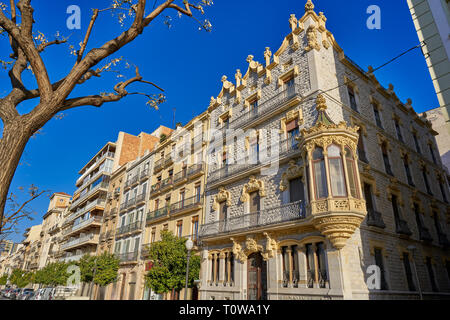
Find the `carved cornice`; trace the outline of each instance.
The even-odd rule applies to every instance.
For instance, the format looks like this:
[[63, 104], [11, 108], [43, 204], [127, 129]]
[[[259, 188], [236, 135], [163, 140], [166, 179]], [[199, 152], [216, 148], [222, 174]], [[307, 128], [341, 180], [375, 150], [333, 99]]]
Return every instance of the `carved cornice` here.
[[283, 192], [287, 190], [289, 185], [289, 180], [295, 179], [300, 177], [303, 176], [303, 167], [300, 166], [296, 164], [297, 163], [293, 160], [289, 162], [289, 168], [282, 174], [282, 178], [280, 184], [280, 190]]
[[250, 193], [258, 191], [261, 198], [266, 196], [264, 185], [264, 181], [260, 180], [257, 180], [254, 176], [250, 176], [250, 181], [246, 184], [244, 186], [242, 191], [241, 202], [245, 202], [249, 201], [250, 197], [249, 198]]

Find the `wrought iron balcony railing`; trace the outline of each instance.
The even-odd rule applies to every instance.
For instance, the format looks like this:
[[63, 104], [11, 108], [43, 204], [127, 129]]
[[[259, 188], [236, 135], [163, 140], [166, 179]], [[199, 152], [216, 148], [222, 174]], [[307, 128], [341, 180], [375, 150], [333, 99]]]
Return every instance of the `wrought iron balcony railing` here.
[[399, 219], [400, 220], [396, 221], [396, 232], [403, 235], [410, 236], [412, 235], [412, 233], [409, 228], [406, 221], [405, 220]]
[[188, 168], [187, 173], [188, 177], [195, 175], [198, 173], [202, 172], [204, 169], [204, 168], [203, 164], [194, 164], [196, 165], [192, 165]]
[[277, 105], [281, 105], [289, 101], [293, 98], [298, 95], [295, 88], [291, 87], [275, 95], [269, 99], [262, 103], [258, 105], [257, 109], [252, 110], [247, 112], [235, 119], [231, 121], [229, 125], [229, 129], [239, 128], [250, 123], [252, 121], [273, 110], [275, 110]]
[[147, 195], [143, 193], [138, 195], [137, 194], [136, 200], [136, 204], [139, 204], [145, 201], [145, 196]]
[[137, 221], [127, 225], [117, 228], [115, 236], [117, 237], [127, 233], [138, 231], [142, 229], [143, 227], [143, 222], [141, 221]]
[[162, 181], [161, 186], [161, 190], [167, 189], [168, 188], [172, 186], [173, 184], [173, 177], [170, 177]]
[[185, 169], [181, 171], [176, 174], [175, 175], [173, 179], [174, 183], [175, 184], [185, 179], [186, 179], [187, 175], [187, 170]]
[[164, 160], [162, 157], [161, 159], [157, 160], [154, 165], [154, 172], [156, 172], [162, 169], [163, 168], [163, 164]]
[[148, 213], [147, 216], [147, 222], [148, 222], [155, 219], [165, 216], [167, 216], [169, 212], [169, 207], [165, 207]]
[[433, 239], [428, 229], [428, 228], [421, 226], [419, 228], [419, 236], [420, 240], [422, 240], [426, 242], [432, 242]]
[[144, 169], [140, 175], [140, 180], [142, 180], [150, 177], [150, 173], [149, 169]]
[[280, 141], [280, 142], [277, 150], [271, 146], [263, 149], [260, 149], [258, 153], [252, 154], [247, 156], [242, 159], [237, 159], [235, 164], [226, 164], [225, 166], [210, 173], [208, 177], [208, 184], [224, 179], [261, 165], [265, 165], [269, 164], [273, 161], [277, 161], [281, 158], [297, 152], [299, 151], [299, 146], [297, 141], [296, 141], [294, 137]]
[[286, 222], [305, 219], [306, 215], [306, 209], [303, 201], [296, 202], [271, 208], [254, 213], [246, 214], [229, 218], [225, 220], [218, 221], [206, 224], [200, 226], [200, 232], [199, 234], [200, 238], [214, 235], [246, 230], [250, 230], [255, 228], [278, 224]]
[[174, 214], [193, 208], [202, 204], [202, 197], [201, 195], [193, 197], [189, 198], [188, 198], [173, 204], [170, 207], [170, 214]]
[[120, 261], [121, 262], [126, 262], [137, 261], [138, 259], [139, 251], [135, 251], [135, 252], [124, 253], [120, 254], [116, 254], [116, 255]]
[[372, 226], [382, 228], [384, 229], [386, 226], [382, 218], [382, 214], [380, 212], [373, 210], [368, 209], [367, 221], [367, 225], [370, 226]]

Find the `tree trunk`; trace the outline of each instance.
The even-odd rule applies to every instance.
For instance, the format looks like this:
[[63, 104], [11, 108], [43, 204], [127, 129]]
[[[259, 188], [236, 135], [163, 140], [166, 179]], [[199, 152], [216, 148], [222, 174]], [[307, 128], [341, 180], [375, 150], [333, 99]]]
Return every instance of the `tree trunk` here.
[[11, 183], [17, 167], [26, 145], [32, 134], [28, 124], [20, 118], [10, 122], [4, 123], [3, 137], [0, 140], [0, 233], [5, 222], [3, 220], [5, 209], [6, 201]]

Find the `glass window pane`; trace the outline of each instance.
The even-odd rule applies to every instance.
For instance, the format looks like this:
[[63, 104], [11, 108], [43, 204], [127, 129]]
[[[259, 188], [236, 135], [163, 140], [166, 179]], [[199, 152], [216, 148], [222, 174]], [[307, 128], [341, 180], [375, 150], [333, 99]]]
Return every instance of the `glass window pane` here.
[[324, 161], [320, 161], [315, 163], [314, 164], [315, 182], [316, 186], [316, 193], [317, 199], [326, 198], [328, 195], [327, 190], [327, 186], [325, 170]]
[[347, 163], [346, 161], [348, 173], [349, 185], [351, 196], [357, 198], [358, 196], [356, 184], [355, 169], [353, 160], [347, 159]]
[[339, 147], [335, 145], [331, 145], [328, 149], [328, 156], [329, 158], [334, 157], [338, 157], [342, 156], [340, 154], [340, 149]]
[[339, 158], [335, 158], [333, 159], [329, 159], [330, 178], [331, 184], [331, 188], [333, 196], [346, 196], [346, 191], [344, 175], [341, 159]]

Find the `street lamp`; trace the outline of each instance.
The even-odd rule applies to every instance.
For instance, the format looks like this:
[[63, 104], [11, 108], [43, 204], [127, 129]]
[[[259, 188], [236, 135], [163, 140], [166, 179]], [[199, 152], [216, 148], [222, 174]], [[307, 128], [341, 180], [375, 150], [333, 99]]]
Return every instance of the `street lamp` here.
[[189, 275], [189, 268], [190, 254], [193, 247], [193, 243], [190, 237], [189, 237], [185, 244], [187, 251], [188, 251], [187, 256], [187, 263], [186, 276], [185, 289], [184, 296], [184, 300], [187, 300], [188, 281]]
[[420, 300], [423, 300], [423, 298], [420, 284], [419, 280], [416, 266], [415, 262], [415, 258], [414, 254], [417, 248], [413, 245], [411, 245], [407, 247], [407, 250], [411, 252], [412, 258], [412, 262], [414, 269], [415, 273], [415, 277], [418, 288], [419, 296]]

